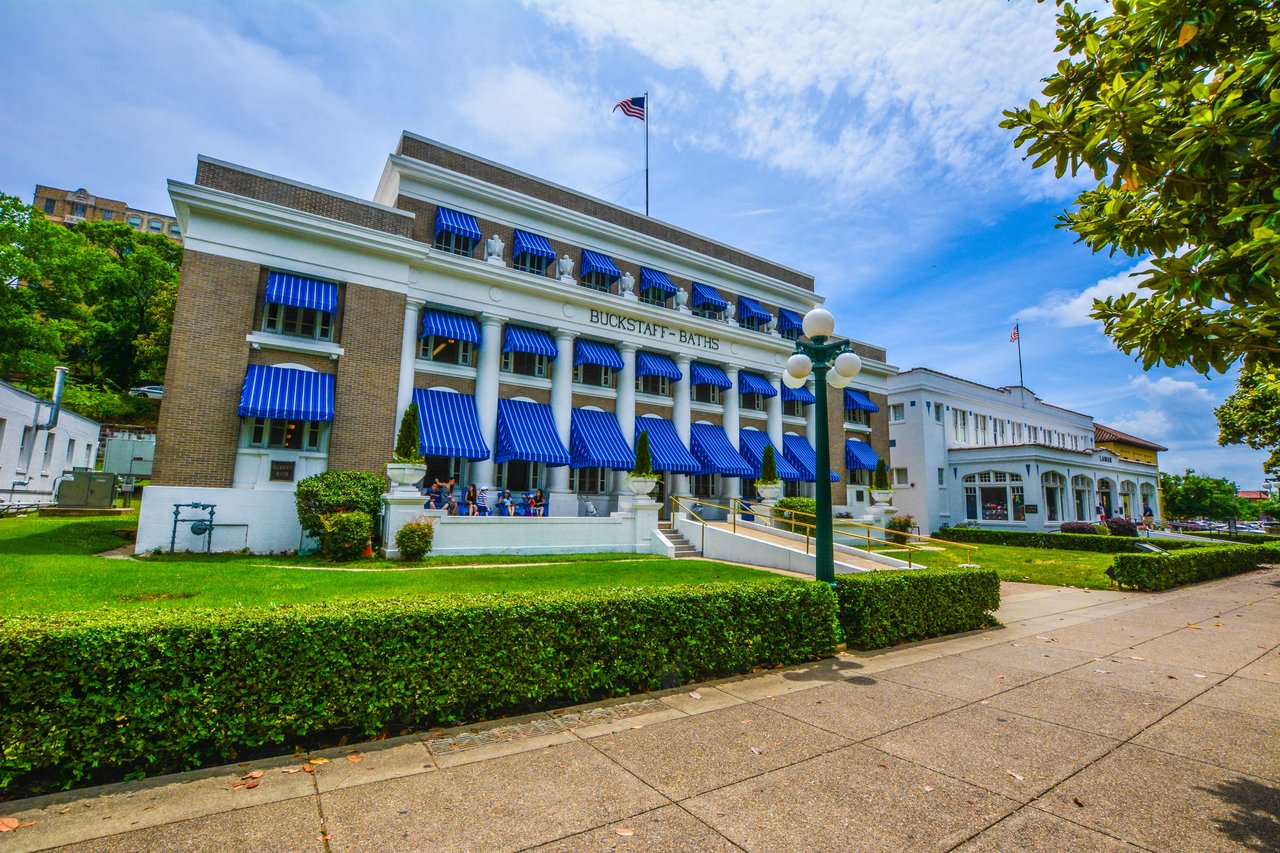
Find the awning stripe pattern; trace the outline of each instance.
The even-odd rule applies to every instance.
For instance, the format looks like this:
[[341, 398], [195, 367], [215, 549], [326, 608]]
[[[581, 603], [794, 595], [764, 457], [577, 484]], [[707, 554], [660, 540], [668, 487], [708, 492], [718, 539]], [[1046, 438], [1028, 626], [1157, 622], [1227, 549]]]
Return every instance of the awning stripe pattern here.
[[478, 345], [481, 341], [480, 331], [477, 321], [472, 317], [452, 312], [429, 308], [422, 309], [420, 338], [434, 336], [469, 342]]
[[739, 296], [737, 315], [738, 321], [753, 319], [765, 324], [772, 319], [772, 315], [756, 300], [746, 296]]
[[[761, 473], [764, 447], [772, 445], [766, 432], [753, 429], [741, 429], [739, 447], [742, 458], [752, 466], [752, 476], [759, 478]], [[806, 479], [801, 472], [795, 468], [787, 458], [774, 447], [775, 462], [779, 477], [785, 481], [797, 481]]]
[[543, 236], [515, 229], [512, 255], [513, 259], [525, 254], [552, 260], [556, 259], [556, 255], [547, 238]]
[[784, 384], [782, 388], [782, 400], [788, 402], [798, 402], [804, 404], [812, 404], [816, 403], [816, 397], [813, 392], [809, 390], [807, 386], [803, 386], [793, 389], [788, 387]]
[[618, 470], [631, 470], [634, 463], [634, 453], [623, 437], [615, 415], [611, 413], [589, 409], [572, 409], [570, 450], [572, 468], [600, 467]]
[[846, 388], [844, 394], [844, 405], [846, 409], [861, 410], [869, 412], [879, 412], [879, 407], [871, 401], [869, 397], [863, 392], [855, 389], [850, 389]]
[[477, 240], [481, 239], [481, 234], [475, 217], [469, 214], [442, 207], [438, 207], [436, 216], [434, 234], [439, 235], [442, 231]]
[[725, 311], [728, 307], [728, 302], [711, 286], [695, 282], [692, 286], [692, 306], [696, 308], [708, 308], [718, 311]]
[[695, 423], [691, 425], [691, 448], [694, 455], [703, 465], [702, 474], [716, 473], [724, 476], [739, 477], [750, 477], [753, 473], [753, 469], [732, 445], [722, 427], [714, 424]]
[[[814, 482], [816, 478], [817, 459], [815, 450], [805, 437], [798, 435], [788, 434], [783, 436], [783, 453], [787, 460], [803, 474], [805, 482]], [[840, 482], [840, 477], [836, 471], [830, 470], [830, 482]]]
[[437, 389], [415, 389], [413, 398], [418, 407], [421, 452], [425, 455], [459, 457], [474, 460], [487, 459], [491, 452], [480, 431], [474, 396]]
[[277, 272], [269, 272], [267, 280], [265, 298], [266, 303], [313, 309], [330, 313], [336, 310], [338, 297], [336, 284], [287, 273]]
[[865, 442], [855, 439], [849, 439], [845, 441], [846, 451], [846, 467], [852, 470], [874, 470], [879, 460], [878, 454]]
[[553, 359], [557, 356], [557, 348], [555, 342], [547, 332], [527, 327], [509, 324], [505, 327], [504, 334], [503, 352], [522, 352], [537, 355], [543, 355]]
[[637, 363], [636, 372], [637, 376], [657, 376], [667, 378], [676, 382], [682, 378], [682, 374], [678, 367], [670, 357], [660, 354], [641, 351], [637, 353]]
[[802, 333], [803, 316], [796, 312], [785, 308], [778, 308], [779, 326], [779, 332], [786, 333], [793, 331]]
[[237, 414], [246, 417], [290, 419], [320, 421], [331, 421], [334, 416], [334, 375], [301, 369], [251, 364], [247, 370]]
[[611, 258], [606, 255], [591, 250], [583, 249], [581, 259], [581, 273], [583, 277], [594, 272], [604, 273], [611, 280], [615, 280], [621, 276], [621, 272], [614, 263]]
[[653, 470], [687, 474], [698, 474], [702, 469], [702, 464], [693, 456], [680, 439], [671, 420], [658, 417], [643, 416], [636, 418], [635, 428], [636, 438], [643, 432], [648, 432]]
[[777, 395], [777, 391], [766, 377], [758, 374], [742, 370], [739, 375], [739, 392], [760, 394], [766, 397], [772, 397]]
[[640, 289], [641, 293], [651, 289], [655, 289], [661, 292], [668, 298], [674, 296], [678, 289], [666, 273], [648, 268], [640, 268]]
[[716, 366], [697, 362], [692, 362], [691, 367], [691, 385], [695, 386], [702, 385], [711, 385], [723, 389], [732, 388], [732, 382], [721, 368]]
[[498, 403], [497, 422], [497, 451], [493, 460], [498, 464], [513, 460], [540, 462], [553, 466], [568, 465], [571, 461], [569, 453], [559, 439], [550, 405], [521, 400], [500, 399]]
[[585, 339], [576, 339], [574, 343], [574, 366], [585, 364], [592, 364], [619, 370], [623, 369], [624, 363], [616, 348], [608, 344]]

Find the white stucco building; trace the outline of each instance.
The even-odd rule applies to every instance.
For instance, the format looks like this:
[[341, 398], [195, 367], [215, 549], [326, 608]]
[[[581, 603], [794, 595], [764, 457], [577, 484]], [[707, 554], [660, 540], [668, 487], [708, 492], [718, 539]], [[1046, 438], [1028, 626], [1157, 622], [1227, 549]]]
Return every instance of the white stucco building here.
[[961, 524], [1007, 529], [1056, 530], [1063, 521], [1098, 521], [1101, 516], [1122, 515], [1141, 521], [1146, 505], [1159, 517], [1157, 452], [1167, 448], [1096, 424], [1091, 416], [1045, 403], [1026, 387], [990, 387], [924, 368], [914, 368], [889, 379], [889, 426], [893, 465], [891, 476], [895, 506], [914, 517], [923, 533]]
[[53, 500], [56, 479], [66, 472], [78, 467], [93, 467], [99, 439], [100, 424], [64, 408], [59, 411], [58, 423], [51, 429], [44, 429], [52, 403], [6, 382], [0, 382], [0, 502], [47, 503]]

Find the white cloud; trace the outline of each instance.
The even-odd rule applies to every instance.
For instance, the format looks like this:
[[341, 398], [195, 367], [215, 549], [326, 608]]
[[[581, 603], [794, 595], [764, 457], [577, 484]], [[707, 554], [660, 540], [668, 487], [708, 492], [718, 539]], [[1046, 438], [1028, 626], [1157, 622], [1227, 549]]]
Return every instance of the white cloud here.
[[1101, 280], [1079, 293], [1052, 293], [1039, 304], [1020, 310], [1017, 315], [1022, 318], [1047, 320], [1059, 326], [1068, 327], [1085, 326], [1099, 323], [1089, 316], [1095, 299], [1103, 299], [1138, 290], [1133, 276], [1151, 268], [1150, 261], [1144, 261], [1129, 270]]
[[1194, 381], [1176, 379], [1170, 376], [1164, 376], [1153, 381], [1148, 375], [1142, 375], [1132, 379], [1128, 385], [1140, 396], [1149, 400], [1170, 400], [1182, 405], [1195, 405], [1212, 404], [1216, 402], [1216, 396], [1206, 388]]

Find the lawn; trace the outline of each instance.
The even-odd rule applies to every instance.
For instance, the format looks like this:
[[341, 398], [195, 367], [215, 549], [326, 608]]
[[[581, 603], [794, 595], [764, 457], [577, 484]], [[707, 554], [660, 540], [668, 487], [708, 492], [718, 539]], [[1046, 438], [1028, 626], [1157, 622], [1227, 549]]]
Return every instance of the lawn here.
[[[108, 559], [95, 555], [123, 544], [113, 530], [134, 525], [137, 518], [44, 519], [33, 517], [0, 519], [0, 616], [113, 608], [197, 607], [226, 608], [446, 594], [629, 587], [724, 582], [780, 582], [780, 575], [709, 561], [674, 560], [644, 555], [610, 554], [559, 556], [446, 557], [412, 565], [382, 561], [364, 561], [339, 567], [308, 557], [227, 555], [178, 555], [156, 559]], [[369, 568], [373, 571], [348, 571], [341, 568]]]
[[[1002, 580], [1094, 589], [1107, 589], [1112, 587], [1112, 581], [1103, 573], [1111, 566], [1114, 555], [1095, 552], [1057, 550], [983, 544], [976, 547], [974, 562], [984, 567], [996, 569]], [[920, 551], [913, 555], [913, 561], [934, 568], [954, 567], [966, 561], [966, 551], [958, 547], [950, 547], [940, 551]]]

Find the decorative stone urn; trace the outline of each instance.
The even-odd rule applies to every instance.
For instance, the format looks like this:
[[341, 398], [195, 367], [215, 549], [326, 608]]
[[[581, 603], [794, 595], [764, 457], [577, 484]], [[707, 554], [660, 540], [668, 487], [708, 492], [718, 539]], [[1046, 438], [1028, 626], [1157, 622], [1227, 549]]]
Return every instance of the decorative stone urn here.
[[415, 484], [426, 475], [426, 464], [393, 462], [386, 465], [386, 474], [392, 485], [391, 494], [417, 493]]
[[764, 503], [771, 504], [779, 499], [783, 492], [783, 485], [780, 481], [766, 484], [760, 483], [756, 483], [756, 489], [760, 499]]
[[872, 489], [870, 492], [874, 506], [885, 506], [890, 503], [894, 494], [893, 490], [884, 490]]
[[622, 480], [635, 497], [643, 497], [651, 495], [658, 482], [658, 477], [629, 476]]

